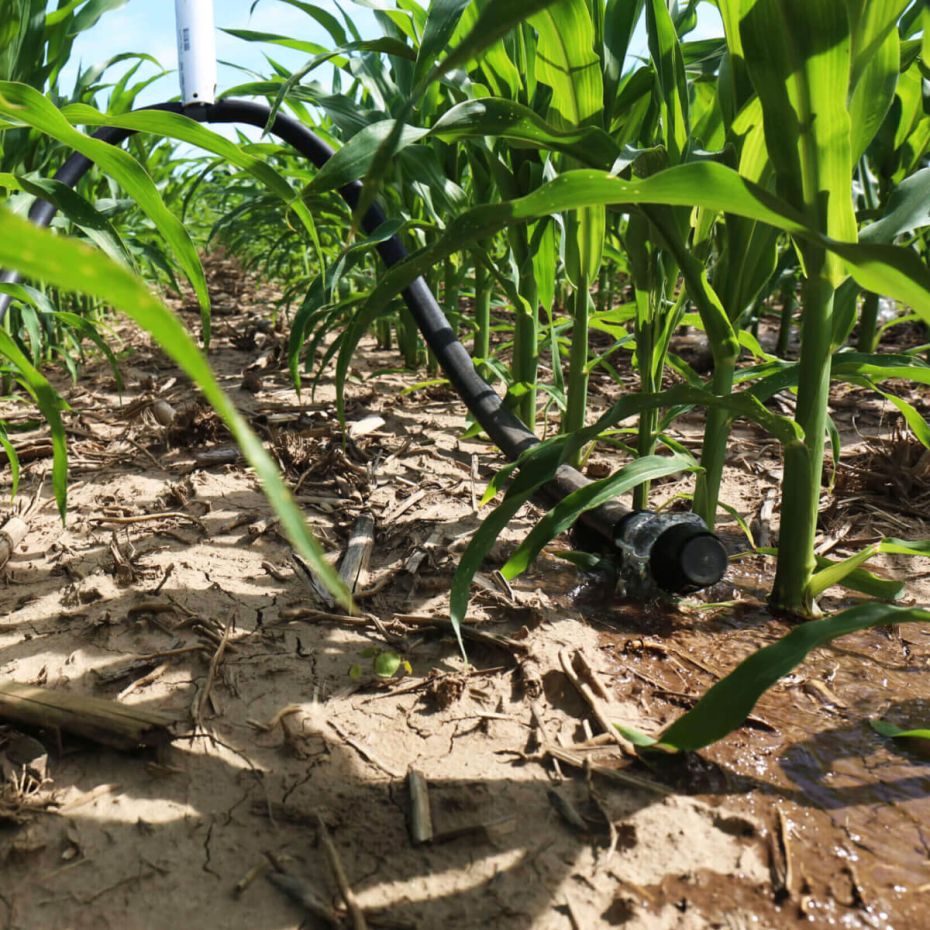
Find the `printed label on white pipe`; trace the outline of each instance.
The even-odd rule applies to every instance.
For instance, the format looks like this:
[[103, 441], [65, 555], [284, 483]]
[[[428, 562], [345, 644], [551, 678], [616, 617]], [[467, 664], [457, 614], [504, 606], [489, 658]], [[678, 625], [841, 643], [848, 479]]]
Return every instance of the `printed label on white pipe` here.
[[215, 100], [217, 80], [216, 45], [214, 21], [213, 0], [175, 0], [178, 52], [178, 60], [182, 102], [184, 106], [195, 104], [212, 104]]

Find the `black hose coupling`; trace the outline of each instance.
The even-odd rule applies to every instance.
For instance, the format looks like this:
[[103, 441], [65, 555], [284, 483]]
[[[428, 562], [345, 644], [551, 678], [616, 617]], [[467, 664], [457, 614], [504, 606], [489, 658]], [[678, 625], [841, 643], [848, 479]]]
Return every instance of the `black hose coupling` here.
[[622, 518], [615, 526], [614, 543], [620, 555], [619, 589], [623, 595], [640, 598], [661, 593], [684, 594], [708, 587], [720, 581], [726, 571], [728, 560], [726, 550], [721, 542], [700, 517], [692, 513], [659, 514], [651, 511], [634, 511]]

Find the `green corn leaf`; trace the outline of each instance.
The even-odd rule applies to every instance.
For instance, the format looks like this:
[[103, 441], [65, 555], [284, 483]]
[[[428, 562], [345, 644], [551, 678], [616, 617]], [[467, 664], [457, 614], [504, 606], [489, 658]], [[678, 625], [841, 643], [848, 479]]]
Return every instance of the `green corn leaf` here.
[[[898, 409], [913, 434], [925, 447], [930, 448], [930, 426], [915, 406], [897, 395], [884, 391], [870, 378], [852, 374], [847, 374], [836, 380], [840, 380], [867, 388], [882, 396]], [[913, 381], [926, 383], [926, 378], [915, 377]]]
[[898, 317], [894, 317], [881, 325], [878, 330], [878, 336], [879, 342], [883, 338], [885, 333], [891, 328], [915, 322], [920, 322], [920, 318], [917, 314], [907, 313]]
[[465, 8], [470, 0], [433, 0], [429, 5], [426, 22], [416, 59], [414, 74], [414, 83], [419, 85], [451, 40]]
[[896, 23], [909, 0], [889, 0], [881, 3], [852, 1], [847, 4], [851, 14], [852, 39], [849, 113], [851, 129], [851, 157], [854, 162], [860, 158], [880, 128], [893, 102], [901, 63], [900, 40]]
[[[305, 13], [312, 18], [326, 30], [336, 45], [345, 45], [348, 41], [346, 34], [336, 17], [331, 13], [317, 5], [297, 0], [283, 0], [284, 3]], [[253, 13], [259, 4], [257, 0], [252, 5], [249, 13]]]
[[402, 59], [412, 60], [417, 56], [403, 41], [390, 37], [383, 37], [379, 39], [353, 42], [333, 50], [325, 50], [317, 54], [296, 71], [286, 77], [280, 87], [272, 104], [266, 125], [266, 131], [270, 130], [283, 103], [308, 75], [321, 66], [330, 62], [344, 68], [350, 67], [350, 60], [343, 56], [349, 52], [381, 52]]
[[0, 446], [5, 452], [10, 469], [11, 483], [11, 499], [15, 498], [18, 492], [21, 469], [19, 459], [15, 448], [9, 440], [7, 432], [2, 421], [0, 421]]
[[[831, 379], [838, 381], [858, 384], [877, 391], [876, 385], [888, 380], [897, 379], [923, 384], [930, 384], [930, 367], [920, 359], [912, 356], [888, 355], [871, 355], [853, 352], [840, 352], [833, 356], [831, 370]], [[737, 378], [737, 383], [751, 382], [748, 392], [764, 403], [779, 392], [797, 387], [799, 372], [798, 364], [777, 360], [767, 362], [763, 365], [744, 369]]]
[[852, 39], [850, 85], [854, 89], [863, 79], [871, 63], [879, 53], [888, 34], [892, 32], [898, 35], [898, 23], [911, 0], [885, 0], [881, 3], [872, 3], [861, 0], [846, 0], [846, 5]]
[[643, 10], [643, 0], [607, 0], [604, 18], [603, 47], [602, 51], [604, 74], [604, 125], [610, 126], [616, 111], [618, 92], [631, 39]]
[[302, 381], [300, 373], [300, 354], [313, 320], [325, 303], [325, 281], [323, 276], [317, 276], [312, 282], [300, 306], [294, 316], [290, 329], [287, 354], [290, 373], [295, 389], [299, 395], [301, 391]]
[[[295, 388], [300, 394], [302, 384], [299, 367], [299, 358], [308, 333], [328, 306], [327, 299], [335, 290], [340, 276], [379, 243], [384, 242], [399, 231], [402, 223], [396, 220], [388, 220], [367, 238], [356, 241], [344, 251], [339, 260], [322, 275], [314, 279], [292, 322], [289, 336], [287, 356], [289, 368]], [[324, 330], [331, 331], [332, 327], [327, 325]], [[323, 364], [318, 369], [323, 372]]]
[[878, 382], [893, 379], [899, 379], [924, 384], [930, 384], [930, 364], [919, 358], [907, 355], [891, 355], [869, 354], [843, 351], [834, 356], [832, 366], [832, 378], [839, 379], [849, 376], [859, 376]]
[[[838, 583], [845, 588], [880, 600], [895, 601], [904, 593], [906, 587], [904, 583], [900, 581], [880, 577], [860, 567], [853, 569], [843, 576]], [[838, 563], [824, 556], [815, 556], [816, 568], [820, 570], [827, 570]], [[778, 550], [774, 547], [759, 547], [753, 551], [758, 554], [777, 556]]]
[[689, 95], [683, 59], [677, 33], [665, 0], [646, 0], [646, 20], [649, 47], [659, 92], [665, 145], [672, 163], [679, 163], [688, 148], [690, 136], [689, 113]]
[[429, 84], [453, 69], [464, 65], [493, 46], [512, 29], [535, 13], [551, 5], [556, 0], [488, 0], [481, 10], [471, 29], [456, 47], [416, 84], [393, 129], [380, 145], [366, 175], [359, 201], [354, 213], [353, 222], [358, 226], [361, 218], [370, 206], [389, 166], [393, 161], [403, 125]]
[[745, 64], [743, 48], [739, 28], [741, 0], [715, 0], [723, 24], [728, 54], [718, 76], [718, 93], [721, 103], [721, 107], [728, 129], [732, 127], [733, 119], [746, 103], [752, 92]]
[[[536, 78], [553, 89], [548, 111], [550, 120], [556, 126], [573, 128], [598, 124], [603, 104], [603, 81], [599, 59], [594, 50], [594, 25], [585, 0], [560, 0], [534, 16], [529, 21], [538, 33], [536, 56]], [[586, 283], [596, 278], [601, 259], [605, 234], [605, 213], [601, 207], [569, 212], [565, 219], [564, 255], [566, 275], [575, 288], [586, 288]], [[569, 158], [566, 167], [574, 167], [573, 160]], [[580, 163], [589, 164], [586, 157]]]
[[486, 97], [461, 103], [446, 111], [429, 132], [446, 141], [454, 141], [461, 138], [478, 138], [486, 136], [505, 139], [518, 147], [543, 148], [570, 156], [585, 165], [609, 169], [624, 153], [612, 138], [597, 126], [554, 126], [531, 109], [517, 102], [494, 97]]
[[678, 455], [666, 456], [643, 456], [624, 466], [613, 475], [590, 483], [567, 496], [543, 517], [511, 556], [500, 572], [510, 581], [526, 570], [546, 544], [570, 527], [585, 512], [632, 489], [645, 481], [651, 481], [677, 473], [696, 470], [693, 458]]
[[26, 357], [6, 331], [0, 328], [0, 356], [4, 356], [11, 362], [48, 423], [50, 429], [53, 451], [52, 487], [61, 518], [65, 519], [67, 508], [67, 487], [68, 473], [66, 437], [63, 423], [61, 419], [61, 411], [68, 408], [65, 402], [45, 378]]
[[70, 327], [77, 333], [91, 341], [95, 346], [108, 361], [117, 389], [121, 393], [124, 389], [124, 385], [118, 359], [106, 341], [90, 321], [76, 314], [66, 311], [55, 311], [54, 316], [60, 321]]
[[551, 443], [538, 444], [522, 456], [520, 472], [511, 484], [503, 501], [482, 523], [469, 542], [458, 564], [450, 592], [450, 619], [463, 655], [465, 651], [460, 629], [466, 614], [471, 583], [474, 576], [491, 547], [515, 514], [551, 477], [559, 466], [566, 461], [581, 444], [571, 436], [562, 447]]
[[[224, 28], [220, 30], [233, 37], [247, 41], [272, 44], [302, 52], [309, 55], [329, 55], [329, 49], [317, 43], [277, 34], [254, 30], [230, 28]], [[347, 62], [343, 56], [337, 56], [336, 63], [341, 67]]]
[[809, 584], [809, 590], [812, 598], [817, 598], [826, 590], [831, 587], [842, 583], [845, 578], [876, 554], [879, 546], [873, 545], [850, 557], [841, 561], [833, 563], [828, 567], [819, 570], [813, 575]]
[[712, 687], [690, 711], [678, 719], [659, 736], [658, 744], [682, 751], [691, 751], [703, 748], [722, 738], [743, 724], [762, 695], [781, 678], [789, 673], [806, 658], [811, 651], [839, 637], [876, 626], [912, 622], [930, 623], [930, 611], [917, 608], [905, 608], [879, 604], [867, 604], [851, 608], [827, 619], [802, 623], [780, 640], [759, 650], [745, 660], [732, 672]]
[[[24, 335], [28, 334], [28, 343], [31, 350], [31, 360], [34, 365], [41, 365], [43, 349], [45, 342], [40, 327], [38, 316], [30, 306], [21, 307], [20, 314], [23, 328], [25, 332]], [[63, 361], [73, 379], [75, 378], [75, 371], [72, 360], [66, 356]]]
[[[33, 43], [23, 48], [24, 58], [31, 53], [39, 58], [31, 75], [20, 73], [17, 77], [37, 87], [56, 87], [61, 70], [70, 58], [75, 40], [80, 33], [93, 27], [106, 12], [122, 7], [128, 0], [87, 0], [79, 5], [73, 2], [63, 3], [61, 9], [47, 13], [43, 24], [41, 14], [31, 17], [31, 25], [38, 28]], [[40, 4], [32, 3], [33, 11]], [[41, 64], [43, 50], [45, 64]]]
[[109, 219], [97, 210], [83, 197], [67, 185], [52, 179], [35, 178], [31, 179], [19, 177], [17, 181], [21, 189], [51, 203], [95, 244], [111, 258], [122, 263], [129, 264], [129, 255], [117, 231]]
[[[704, 329], [712, 343], [716, 346], [715, 357], [719, 359], [736, 358], [739, 353], [738, 337], [730, 318], [714, 287], [710, 285], [705, 268], [686, 243], [670, 210], [656, 210], [650, 207], [644, 211], [661, 235], [668, 249], [679, 264], [688, 294], [696, 306]], [[669, 315], [668, 322], [669, 327], [674, 321], [673, 315]], [[670, 329], [666, 335], [670, 339]]]
[[201, 308], [205, 342], [209, 342], [210, 324], [210, 305], [206, 282], [197, 252], [184, 226], [165, 206], [154, 184], [141, 166], [127, 153], [102, 141], [93, 139], [76, 130], [53, 104], [36, 90], [23, 84], [0, 82], [0, 116], [13, 122], [29, 125], [91, 159], [120, 184], [152, 221], [173, 253], [193, 286]]
[[552, 555], [570, 563], [580, 570], [591, 573], [603, 570], [607, 571], [614, 567], [613, 563], [608, 559], [594, 553], [578, 550], [563, 550], [553, 552]]
[[[547, 311], [552, 307], [555, 296], [556, 281], [558, 264], [558, 245], [556, 224], [549, 220], [544, 220], [530, 228], [531, 257], [538, 294], [539, 305]], [[556, 340], [555, 346], [556, 354], [553, 359], [553, 373], [554, 387], [559, 389], [562, 376], [560, 363], [558, 359], [558, 345]]]
[[879, 542], [879, 553], [921, 556], [925, 557], [930, 556], [930, 540], [905, 540], [893, 537], [889, 537]]
[[396, 134], [394, 149], [395, 155], [408, 146], [419, 141], [429, 134], [429, 130], [404, 125], [389, 119], [369, 125], [357, 133], [335, 152], [308, 186], [308, 190], [317, 193], [340, 188], [362, 177], [367, 173], [382, 145], [392, 134]]
[[726, 411], [735, 417], [742, 417], [761, 426], [786, 447], [793, 446], [803, 441], [803, 434], [800, 428], [793, 420], [773, 413], [747, 392], [721, 396], [684, 384], [679, 384], [665, 391], [651, 395], [628, 395], [615, 403], [591, 425], [573, 435], [572, 440], [584, 443], [592, 440], [602, 432], [629, 417], [650, 409], [698, 406]]
[[[118, 391], [123, 392], [123, 382], [117, 358], [110, 347], [90, 320], [71, 312], [57, 310], [45, 294], [35, 288], [26, 285], [0, 282], [0, 293], [5, 293], [19, 301], [32, 307], [38, 312], [57, 319], [93, 343], [109, 362]], [[34, 339], [34, 344], [41, 345], [41, 339], [29, 335]]]
[[594, 29], [586, 0], [558, 0], [530, 18], [529, 23], [538, 31], [536, 77], [553, 88], [550, 106], [550, 121], [560, 127], [580, 127], [593, 122], [599, 117], [603, 103], [603, 86], [599, 60], [594, 50]]
[[[724, 409], [736, 417], [743, 417], [757, 423], [785, 445], [803, 442], [803, 434], [792, 420], [772, 413], [754, 398], [746, 393], [719, 397], [699, 388], [681, 384], [654, 395], [627, 395], [614, 404], [594, 423], [571, 434], [554, 437], [530, 447], [514, 462], [509, 463], [498, 471], [489, 483], [481, 501], [482, 506], [494, 498], [501, 490], [505, 481], [517, 470], [531, 472], [543, 483], [554, 476], [557, 465], [569, 459], [573, 453], [621, 421], [652, 409], [698, 406]], [[689, 458], [688, 465], [694, 465]]]
[[75, 15], [69, 27], [69, 31], [72, 36], [93, 27], [105, 13], [120, 8], [126, 4], [129, 0], [88, 0], [77, 9]]
[[730, 319], [739, 321], [751, 312], [764, 288], [771, 279], [776, 267], [778, 233], [769, 226], [749, 221], [741, 217], [726, 215], [723, 226], [724, 236], [722, 249], [714, 275], [714, 287], [723, 306], [727, 308]]
[[318, 173], [307, 189], [319, 192], [336, 189], [362, 177], [368, 172], [384, 141], [395, 132], [395, 154], [431, 136], [450, 142], [465, 139], [503, 138], [517, 147], [542, 148], [568, 155], [586, 164], [609, 169], [623, 153], [610, 137], [598, 127], [556, 128], [548, 123], [531, 109], [519, 103], [499, 98], [482, 98], [461, 103], [446, 111], [429, 130], [404, 124], [397, 133], [396, 120], [385, 120], [369, 125], [354, 135], [341, 147]]
[[[855, 241], [857, 230], [850, 189], [853, 162], [850, 145], [850, 119], [847, 107], [851, 62], [851, 43], [846, 4], [835, 0], [741, 0], [739, 31], [745, 54], [745, 63], [763, 108], [766, 145], [776, 172], [778, 191], [787, 202], [803, 212], [809, 225], [836, 240]], [[835, 288], [844, 276], [834, 257], [826, 270]]]
[[930, 425], [916, 407], [900, 396], [881, 390], [873, 382], [867, 382], [869, 387], [887, 400], [898, 409], [915, 438], [926, 448], [930, 449]]
[[[503, 38], [499, 38], [484, 49], [476, 66], [476, 70], [495, 96], [507, 97], [515, 99], [519, 96], [531, 79], [530, 75], [522, 74], [511, 58]], [[479, 17], [481, 4], [475, 3], [465, 6], [454, 40], [456, 47], [460, 40], [474, 29]]]
[[750, 524], [742, 514], [734, 507], [722, 501], [718, 500], [717, 505], [718, 511], [722, 510], [735, 522], [746, 538], [751, 548], [756, 550], [757, 546]]
[[[864, 227], [860, 232], [860, 242], [876, 244], [891, 244], [897, 237], [906, 235], [930, 224], [930, 168], [924, 168], [911, 175], [893, 189], [887, 200], [884, 213], [880, 219]], [[838, 347], [845, 344], [856, 320], [857, 302], [861, 289], [854, 280], [847, 280], [836, 292], [834, 307], [834, 327], [833, 346]]]
[[[863, 568], [858, 568], [846, 575], [840, 582], [840, 586], [846, 589], [878, 600], [892, 602], [897, 600], [904, 594], [906, 587], [904, 582], [879, 576]], [[816, 562], [818, 570], [826, 567], [832, 562], [818, 555]]]
[[[817, 596], [830, 587], [837, 584], [866, 593], [870, 593], [848, 582], [851, 576], [856, 575], [861, 583], [868, 576], [878, 582], [886, 581], [868, 573], [863, 574], [860, 566], [877, 554], [888, 554], [918, 556], [930, 556], [930, 540], [907, 540], [889, 537], [869, 546], [861, 552], [839, 562], [818, 559], [818, 570], [812, 582], [813, 597]], [[883, 594], [873, 596], [883, 596], [889, 599], [896, 599], [904, 590], [904, 584], [893, 580], [887, 580], [887, 584], [883, 586]], [[890, 592], [891, 598], [886, 597]]]
[[[880, 719], [871, 719], [869, 723], [873, 730], [881, 735], [895, 739], [912, 740], [921, 740], [925, 741], [930, 740], [930, 729], [926, 728], [908, 729], [903, 729], [888, 721]], [[930, 747], [924, 749], [925, 754]]]
[[930, 224], [930, 168], [923, 168], [902, 181], [892, 192], [888, 199], [883, 216], [875, 222], [864, 227], [860, 234], [860, 241], [872, 243], [892, 243], [894, 239]]
[[422, 90], [423, 86], [478, 57], [520, 23], [527, 20], [534, 14], [552, 5], [558, 0], [488, 0], [481, 10], [472, 28], [462, 40], [417, 86], [417, 91]]
[[[600, 61], [595, 51], [595, 28], [585, 0], [562, 0], [533, 17], [529, 22], [537, 29], [536, 78], [553, 88], [549, 108], [550, 117], [555, 126], [569, 127], [596, 126], [603, 122], [603, 78]], [[566, 276], [576, 291], [587, 292], [590, 283], [596, 279], [601, 262], [606, 232], [606, 217], [603, 207], [594, 207], [568, 213], [564, 219], [564, 266]], [[582, 155], [581, 160], [569, 155], [561, 160], [561, 169], [590, 164], [590, 155]], [[569, 376], [576, 390], [586, 391], [576, 371], [582, 359], [580, 349]], [[576, 298], [579, 308], [588, 297], [581, 296]]]
[[74, 13], [76, 9], [85, 0], [69, 0], [66, 4], [59, 9], [46, 14], [45, 19], [45, 23], [46, 29], [51, 29], [58, 25]]
[[540, 480], [523, 492], [510, 494], [485, 519], [470, 540], [458, 564], [450, 592], [450, 619], [458, 640], [463, 657], [467, 656], [461, 636], [461, 626], [465, 621], [471, 584], [485, 557], [497, 539], [523, 505], [529, 501], [545, 480]]
[[[305, 557], [324, 584], [348, 607], [351, 600], [334, 569], [329, 565], [267, 451], [217, 383], [207, 361], [198, 349], [180, 320], [157, 299], [137, 277], [87, 246], [40, 229], [0, 208], [0, 264], [65, 290], [75, 290], [97, 297], [119, 309], [155, 338], [161, 347], [200, 388], [206, 398], [224, 421], [258, 476], [287, 536], [298, 552]], [[60, 443], [60, 451], [56, 451], [53, 485], [62, 510], [65, 490], [64, 435], [58, 414], [58, 402], [33, 375], [37, 399], [45, 397], [42, 410], [52, 425], [53, 441]], [[0, 342], [0, 351], [10, 356], [22, 371], [25, 359], [12, 356], [10, 346]], [[13, 342], [4, 333], [0, 338]], [[56, 430], [60, 430], [60, 438], [55, 440]]]
[[[168, 73], [163, 70], [160, 62], [153, 56], [145, 53], [131, 52], [117, 54], [102, 62], [96, 64], [79, 74], [75, 82], [75, 89], [71, 96], [77, 100], [83, 91], [90, 88], [114, 65], [127, 61], [134, 61], [135, 64], [120, 81], [121, 86], [128, 79], [143, 62], [149, 62], [160, 69], [160, 73], [147, 80], [145, 83], [149, 83]], [[120, 87], [114, 87], [111, 92], [111, 109], [116, 102], [113, 96], [113, 91], [117, 91], [115, 96], [120, 97]]]

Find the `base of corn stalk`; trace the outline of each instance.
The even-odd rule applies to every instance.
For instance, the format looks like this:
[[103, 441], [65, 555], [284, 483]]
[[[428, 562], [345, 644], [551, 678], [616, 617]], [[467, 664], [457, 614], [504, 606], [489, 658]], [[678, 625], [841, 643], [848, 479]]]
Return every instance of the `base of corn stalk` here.
[[[589, 297], [586, 279], [582, 275], [573, 296], [572, 336], [566, 406], [563, 422], [563, 432], [571, 433], [584, 428], [588, 397], [588, 357]], [[569, 464], [577, 468], [580, 466], [583, 450], [579, 449]]]
[[817, 262], [823, 262], [823, 255], [814, 254], [808, 257], [809, 276], [803, 284], [804, 310], [802, 321], [802, 350], [800, 359], [796, 421], [803, 431], [804, 440], [785, 446], [780, 535], [785, 544], [780, 545], [775, 579], [770, 602], [773, 608], [810, 619], [821, 616], [809, 587], [816, 565], [814, 550], [820, 502], [830, 381], [834, 291], [829, 279], [816, 273]]

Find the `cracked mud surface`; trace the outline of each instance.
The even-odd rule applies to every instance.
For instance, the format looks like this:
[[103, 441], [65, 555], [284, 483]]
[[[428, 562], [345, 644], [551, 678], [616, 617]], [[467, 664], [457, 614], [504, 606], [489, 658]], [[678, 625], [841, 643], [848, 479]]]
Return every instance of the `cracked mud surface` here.
[[[930, 773], [925, 762], [887, 745], [864, 722], [871, 715], [925, 726], [930, 702], [930, 630], [875, 631], [822, 651], [756, 708], [760, 720], [685, 765], [664, 771], [634, 770], [671, 793], [643, 790], [585, 773], [538, 760], [534, 701], [551, 740], [566, 747], [598, 735], [598, 725], [561, 670], [560, 652], [581, 653], [612, 691], [616, 719], [654, 733], [742, 656], [788, 629], [763, 611], [757, 598], [767, 567], [747, 562], [709, 599], [740, 605], [624, 606], [580, 578], [548, 551], [510, 595], [494, 587], [490, 574], [533, 523], [527, 508], [500, 539], [473, 600], [472, 616], [484, 630], [519, 641], [519, 652], [475, 643], [467, 674], [452, 639], [422, 632], [409, 620], [401, 648], [411, 673], [386, 683], [372, 674], [375, 653], [388, 647], [377, 629], [292, 617], [313, 598], [297, 577], [253, 476], [239, 463], [197, 466], [196, 453], [227, 446], [222, 429], [202, 410], [165, 432], [144, 411], [129, 419], [121, 411], [153, 389], [181, 411], [193, 396], [164, 358], [137, 339], [122, 409], [107, 369], [96, 367], [82, 388], [71, 389], [73, 481], [65, 530], [49, 505], [30, 517], [28, 535], [6, 569], [0, 593], [0, 680], [43, 685], [169, 712], [187, 735], [164, 750], [122, 754], [52, 733], [36, 733], [48, 750], [49, 808], [0, 827], [0, 927], [13, 930], [210, 928], [280, 930], [321, 924], [261, 873], [237, 895], [235, 885], [273, 857], [326, 900], [339, 901], [315, 820], [324, 819], [370, 925], [545, 930], [620, 926], [637, 930], [814, 926], [918, 928], [930, 881]], [[281, 338], [257, 327], [262, 300], [240, 314], [216, 316], [213, 359], [228, 391], [274, 450], [326, 549], [340, 553], [358, 514], [369, 510], [378, 525], [367, 585], [376, 590], [359, 603], [397, 634], [396, 617], [446, 617], [448, 586], [459, 554], [478, 521], [473, 502], [499, 459], [484, 443], [460, 439], [465, 420], [454, 396], [442, 388], [403, 395], [416, 376], [368, 376], [395, 363], [392, 355], [366, 345], [349, 388], [349, 423], [377, 415], [386, 421], [342, 453], [328, 381], [300, 413], [285, 371], [272, 363], [257, 394], [239, 389], [243, 369]], [[733, 445], [734, 475], [723, 497], [749, 517], [763, 498], [778, 464], [749, 431]], [[417, 848], [410, 842], [406, 774], [413, 766], [430, 786], [434, 828], [445, 840]], [[205, 704], [202, 729], [190, 733], [191, 712], [202, 700], [217, 637], [228, 625], [230, 641]], [[138, 524], [99, 521], [163, 512], [186, 514]], [[24, 494], [33, 492], [45, 460], [37, 457], [26, 469]], [[565, 801], [588, 820], [574, 829], [557, 809]], [[213, 285], [221, 291], [230, 269], [212, 265]], [[897, 535], [922, 535], [919, 514]], [[617, 764], [617, 746], [590, 755]], [[615, 851], [609, 852], [606, 819], [616, 827]], [[916, 575], [927, 563], [911, 561], [902, 570]], [[791, 874], [784, 876], [785, 829]], [[685, 488], [668, 481], [660, 496]]]

